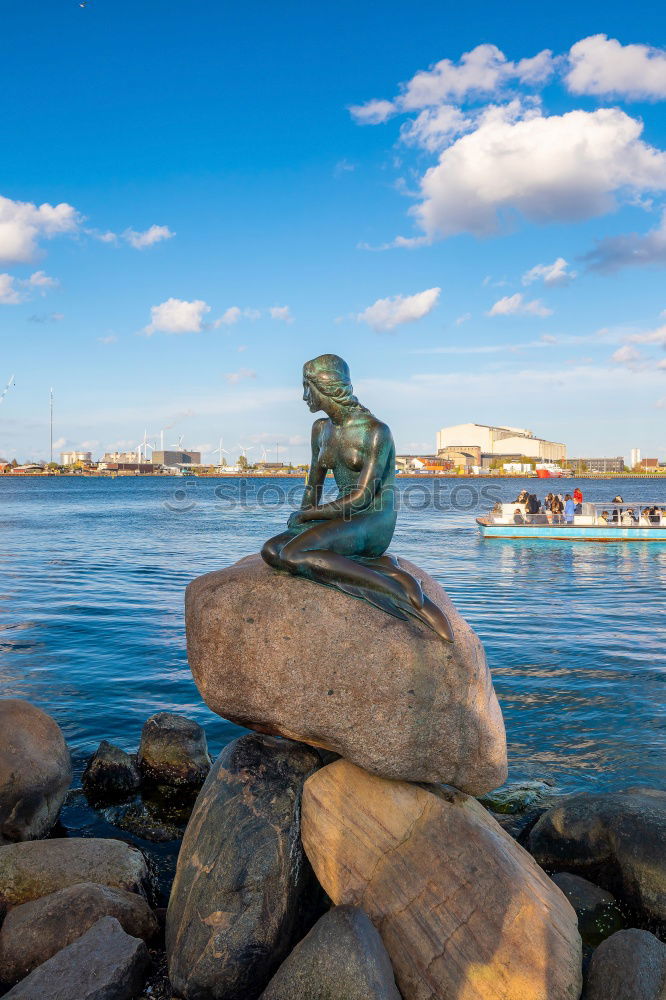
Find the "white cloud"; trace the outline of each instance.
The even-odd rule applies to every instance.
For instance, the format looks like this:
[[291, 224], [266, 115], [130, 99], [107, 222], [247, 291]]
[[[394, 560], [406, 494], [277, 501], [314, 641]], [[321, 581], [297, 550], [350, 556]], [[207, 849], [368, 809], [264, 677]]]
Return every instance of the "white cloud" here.
[[593, 112], [577, 111], [546, 117], [538, 113], [518, 122], [497, 117], [484, 121], [475, 132], [461, 137], [441, 154], [438, 165], [427, 170], [421, 183], [423, 201], [413, 211], [426, 233], [434, 237], [469, 232], [481, 236], [497, 232], [504, 215], [517, 212], [534, 222], [571, 221], [593, 217], [609, 211], [616, 205], [616, 195], [624, 191], [666, 189], [666, 154], [641, 141], [642, 124], [618, 109], [601, 109]]
[[618, 364], [624, 365], [631, 367], [642, 360], [642, 354], [635, 348], [629, 345], [624, 345], [616, 350], [612, 356], [612, 361]]
[[162, 332], [174, 334], [180, 334], [202, 331], [203, 316], [210, 311], [210, 306], [202, 300], [187, 301], [174, 298], [170, 298], [159, 305], [151, 307], [151, 323], [143, 330], [148, 336], [156, 332]]
[[463, 113], [460, 109], [452, 105], [445, 104], [435, 108], [423, 110], [415, 119], [411, 119], [404, 124], [401, 129], [401, 138], [406, 144], [418, 146], [433, 152], [448, 144], [452, 139], [474, 127], [474, 117]]
[[106, 345], [114, 343], [118, 340], [117, 336], [113, 334], [110, 334], [105, 336], [99, 337], [97, 338], [98, 342]]
[[[60, 437], [53, 441], [53, 446], [54, 452], [63, 448], [64, 448], [67, 443], [67, 439], [64, 437]], [[54, 460], [56, 460], [55, 457], [54, 455]]]
[[455, 320], [455, 326], [461, 326], [472, 318], [472, 314], [469, 312], [461, 315]]
[[357, 321], [366, 323], [379, 332], [385, 332], [393, 329], [399, 325], [420, 319], [430, 313], [437, 304], [441, 291], [440, 287], [435, 287], [410, 296], [397, 295], [393, 297], [379, 299], [356, 316]]
[[237, 306], [232, 306], [227, 309], [222, 316], [214, 322], [213, 327], [218, 328], [223, 325], [229, 326], [234, 325], [242, 318], [254, 321], [261, 317], [261, 310], [250, 307], [241, 308]]
[[243, 380], [256, 378], [256, 372], [252, 370], [243, 368], [236, 372], [224, 374], [225, 379], [232, 384], [236, 384]]
[[[453, 101], [461, 102], [467, 98], [500, 91], [507, 83], [519, 83], [529, 86], [543, 85], [552, 74], [556, 64], [551, 50], [544, 50], [533, 57], [514, 62], [508, 61], [499, 48], [491, 44], [482, 44], [463, 54], [458, 64], [447, 58], [438, 62], [428, 70], [417, 72], [411, 80], [401, 86], [401, 94], [392, 101], [379, 99], [373, 99], [361, 105], [351, 106], [350, 111], [357, 123], [374, 125], [383, 123], [396, 113], [434, 107]], [[420, 127], [425, 127], [428, 118], [422, 118]]]
[[334, 176], [338, 177], [345, 173], [352, 172], [356, 171], [356, 165], [343, 158], [343, 159], [337, 162], [334, 169]]
[[546, 265], [537, 265], [530, 269], [523, 275], [522, 282], [524, 285], [528, 285], [538, 280], [543, 280], [544, 284], [553, 286], [567, 284], [576, 277], [576, 273], [567, 270], [568, 266], [567, 261], [562, 257], [558, 257], [552, 264]]
[[[170, 230], [168, 226], [151, 225], [146, 231], [136, 231], [130, 228], [123, 232], [123, 237], [130, 245], [136, 249], [145, 249], [159, 242], [173, 238], [176, 234]], [[105, 234], [104, 239], [114, 234]]]
[[542, 317], [546, 317], [552, 314], [552, 310], [548, 308], [538, 299], [530, 301], [525, 300], [522, 293], [517, 293], [511, 296], [506, 296], [497, 301], [487, 313], [488, 316], [507, 315], [529, 315]]
[[631, 335], [627, 339], [630, 343], [655, 344], [666, 347], [666, 325], [652, 331], [644, 332]]
[[28, 286], [39, 289], [43, 295], [47, 289], [51, 289], [59, 286], [58, 280], [51, 277], [41, 270], [33, 273], [25, 283]]
[[33, 203], [20, 202], [0, 196], [0, 262], [28, 263], [36, 256], [40, 239], [50, 239], [58, 235], [77, 232], [81, 219], [75, 208], [69, 204], [61, 203], [55, 206], [47, 203], [38, 206]]
[[5, 273], [0, 275], [0, 304], [7, 305], [15, 305], [19, 304], [23, 301], [21, 291], [16, 287], [15, 278], [9, 274]]
[[602, 272], [612, 272], [628, 266], [657, 265], [666, 265], [666, 211], [664, 211], [660, 224], [654, 229], [643, 235], [635, 233], [625, 234], [614, 237], [608, 237], [598, 242], [596, 247], [584, 257], [590, 269]]
[[397, 109], [391, 101], [374, 99], [362, 105], [356, 105], [349, 108], [350, 112], [358, 124], [367, 125], [381, 124], [393, 115]]
[[274, 306], [269, 309], [271, 319], [282, 321], [286, 323], [291, 323], [295, 320], [290, 311], [290, 306]]
[[222, 325], [233, 325], [238, 322], [241, 316], [241, 309], [235, 305], [227, 309], [222, 316], [217, 319], [213, 324], [215, 328], [219, 328]]
[[575, 94], [608, 95], [614, 94], [629, 99], [653, 99], [666, 98], [666, 50], [639, 44], [622, 45], [618, 40], [609, 38], [604, 34], [598, 34], [584, 39], [573, 45], [569, 54], [570, 68], [565, 80], [569, 90]]
[[0, 275], [0, 304], [9, 305], [16, 305], [27, 301], [33, 297], [31, 293], [35, 291], [42, 295], [46, 294], [47, 290], [58, 286], [59, 282], [42, 271], [36, 271], [28, 279], [19, 279], [6, 273]]

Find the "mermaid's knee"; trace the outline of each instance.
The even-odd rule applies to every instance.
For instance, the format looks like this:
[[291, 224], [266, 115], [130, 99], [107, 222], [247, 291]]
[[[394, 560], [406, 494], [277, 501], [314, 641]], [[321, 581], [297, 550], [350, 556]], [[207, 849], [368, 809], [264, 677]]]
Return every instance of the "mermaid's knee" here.
[[280, 553], [277, 547], [274, 543], [273, 539], [270, 539], [265, 542], [261, 550], [261, 557], [266, 563], [274, 568], [282, 568], [282, 562], [280, 557]]

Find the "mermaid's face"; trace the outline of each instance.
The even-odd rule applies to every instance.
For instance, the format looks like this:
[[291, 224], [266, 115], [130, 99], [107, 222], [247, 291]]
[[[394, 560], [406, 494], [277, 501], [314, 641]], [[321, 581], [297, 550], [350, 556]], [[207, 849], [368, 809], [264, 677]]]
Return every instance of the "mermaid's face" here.
[[314, 413], [324, 409], [322, 402], [322, 395], [314, 385], [305, 377], [303, 380], [303, 399], [308, 406], [310, 412]]

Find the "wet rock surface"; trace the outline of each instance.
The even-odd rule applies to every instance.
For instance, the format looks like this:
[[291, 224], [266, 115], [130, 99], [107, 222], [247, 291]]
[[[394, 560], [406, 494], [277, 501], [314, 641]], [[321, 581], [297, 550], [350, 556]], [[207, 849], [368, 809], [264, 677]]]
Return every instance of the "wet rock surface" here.
[[586, 977], [585, 1000], [666, 1000], [666, 945], [649, 932], [637, 929], [628, 929], [617, 932], [601, 944], [593, 954]]
[[82, 784], [87, 795], [94, 802], [105, 799], [129, 796], [138, 789], [141, 780], [135, 757], [118, 747], [106, 741], [102, 741], [98, 749], [90, 759], [83, 773]]
[[584, 944], [589, 947], [596, 947], [606, 938], [625, 927], [626, 921], [614, 897], [609, 893], [585, 879], [569, 873], [558, 873], [551, 878], [568, 899], [577, 914], [579, 931]]
[[210, 771], [211, 764], [205, 731], [198, 723], [178, 714], [162, 712], [154, 715], [147, 720], [143, 728], [137, 761], [143, 780], [158, 785], [200, 788]]
[[5, 1000], [133, 1000], [143, 984], [150, 959], [145, 943], [140, 939], [127, 935], [115, 917], [104, 917], [82, 936], [33, 971], [7, 994]]
[[175, 992], [188, 1000], [255, 1000], [286, 955], [317, 918], [318, 889], [300, 842], [300, 809], [303, 781], [321, 765], [317, 753], [308, 747], [289, 741], [252, 733], [231, 742], [216, 761], [200, 793], [183, 841], [167, 915], [166, 942], [170, 976]]
[[37, 839], [46, 835], [56, 823], [63, 802], [72, 779], [72, 771], [70, 755], [60, 728], [52, 718], [37, 707], [18, 699], [0, 699], [0, 844]]
[[341, 760], [318, 771], [306, 781], [303, 795], [302, 834], [305, 850], [322, 885], [334, 903], [360, 905], [380, 930], [395, 971], [397, 985], [405, 1000], [461, 997], [470, 1000], [578, 1000], [581, 989], [581, 943], [575, 913], [565, 897], [527, 853], [505, 833], [476, 800], [451, 788], [427, 787], [381, 779]]
[[558, 804], [540, 819], [529, 834], [529, 849], [541, 866], [552, 871], [563, 870], [584, 876], [613, 893], [621, 903], [634, 909], [648, 925], [666, 926], [666, 792], [650, 788], [636, 788], [620, 792], [573, 796]]
[[157, 921], [144, 897], [123, 890], [93, 883], [80, 883], [11, 909], [5, 918], [0, 935], [0, 984], [13, 985], [64, 948], [80, 937], [103, 917], [111, 916], [116, 918], [126, 933], [148, 942], [154, 939], [159, 931]]
[[404, 568], [422, 581], [424, 591], [449, 617], [454, 631], [455, 643], [446, 643], [420, 623], [400, 620], [346, 594], [269, 568], [258, 555], [245, 558], [227, 569], [197, 578], [186, 590], [186, 624], [189, 661], [196, 684], [209, 707], [223, 717], [250, 728], [298, 740], [338, 753], [369, 771], [387, 777], [419, 781], [448, 782], [476, 795], [501, 785], [506, 777], [506, 743], [503, 721], [480, 640], [451, 603], [442, 588], [421, 569], [402, 559]]
[[379, 934], [366, 914], [360, 908], [352, 906], [337, 906], [321, 917], [309, 933], [294, 949], [279, 969], [262, 995], [260, 1000], [370, 1000], [400, 1000], [390, 960]]
[[37, 899], [77, 883], [94, 882], [145, 895], [148, 889], [149, 879], [148, 867], [142, 853], [136, 848], [119, 840], [86, 838], [66, 838], [9, 845], [0, 849], [0, 906], [11, 907]]

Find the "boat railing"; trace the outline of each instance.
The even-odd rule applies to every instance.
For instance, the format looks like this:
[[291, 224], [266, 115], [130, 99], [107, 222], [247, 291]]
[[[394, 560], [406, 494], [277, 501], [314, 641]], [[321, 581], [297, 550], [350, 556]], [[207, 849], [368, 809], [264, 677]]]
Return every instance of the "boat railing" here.
[[495, 509], [489, 516], [489, 523], [503, 525], [501, 524], [549, 525], [553, 524], [589, 526], [607, 526], [628, 527], [634, 526], [651, 527], [666, 527], [666, 505], [652, 503], [617, 501], [619, 502], [584, 502], [575, 506], [573, 516], [568, 517], [563, 513], [554, 513], [544, 508], [538, 513], [527, 513], [526, 504], [517, 502], [499, 504], [501, 511]]

